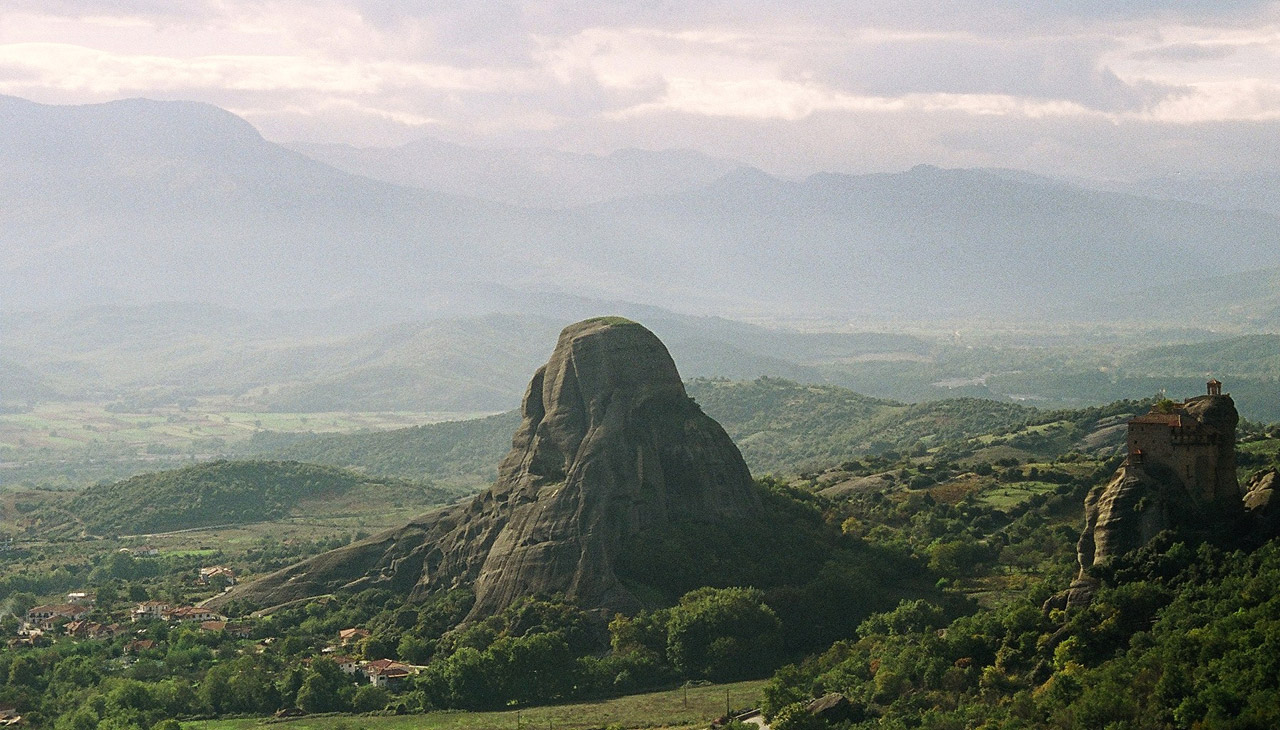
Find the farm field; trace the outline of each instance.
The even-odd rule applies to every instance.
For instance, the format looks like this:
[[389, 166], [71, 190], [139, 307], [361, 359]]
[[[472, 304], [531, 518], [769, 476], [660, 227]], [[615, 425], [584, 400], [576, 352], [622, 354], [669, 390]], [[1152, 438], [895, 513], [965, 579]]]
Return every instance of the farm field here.
[[729, 705], [734, 711], [754, 708], [759, 702], [766, 680], [752, 680], [737, 683], [709, 685], [627, 696], [607, 700], [492, 712], [465, 712], [451, 711], [399, 716], [342, 716], [305, 717], [284, 721], [253, 718], [213, 721], [190, 721], [182, 726], [187, 730], [243, 730], [247, 728], [270, 727], [286, 730], [353, 730], [357, 728], [375, 730], [493, 730], [525, 728], [529, 730], [581, 730], [614, 726], [625, 728], [699, 728], [708, 726], [712, 720], [724, 714], [727, 695]]
[[244, 411], [244, 404], [232, 397], [208, 397], [185, 406], [169, 405], [124, 412], [103, 402], [45, 402], [23, 413], [0, 413], [0, 487], [20, 485], [77, 488], [104, 479], [118, 479], [144, 471], [168, 468], [191, 461], [239, 454], [255, 433], [304, 434], [386, 430], [443, 421], [467, 419], [487, 414], [468, 412], [427, 412], [403, 411], [294, 413]]

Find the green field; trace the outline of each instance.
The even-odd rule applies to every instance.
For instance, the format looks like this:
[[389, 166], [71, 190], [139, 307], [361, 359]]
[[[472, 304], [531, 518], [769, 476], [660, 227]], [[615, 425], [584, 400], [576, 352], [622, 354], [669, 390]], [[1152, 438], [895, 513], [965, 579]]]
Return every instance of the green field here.
[[766, 680], [753, 680], [723, 685], [710, 685], [628, 696], [608, 700], [493, 712], [464, 712], [452, 711], [400, 716], [318, 716], [279, 721], [259, 718], [186, 722], [183, 727], [189, 730], [235, 730], [265, 726], [291, 730], [354, 730], [359, 727], [380, 730], [493, 730], [524, 728], [528, 730], [584, 730], [614, 726], [625, 728], [705, 728], [714, 719], [725, 714], [726, 699], [730, 708], [736, 711], [757, 707]]
[[103, 479], [114, 480], [138, 473], [181, 465], [195, 458], [203, 459], [232, 455], [256, 433], [266, 431], [285, 434], [338, 433], [385, 430], [438, 422], [479, 417], [481, 413], [396, 411], [323, 413], [274, 413], [247, 411], [243, 402], [231, 397], [198, 398], [193, 406], [156, 406], [135, 412], [110, 411], [106, 402], [69, 402], [43, 403], [24, 413], [0, 413], [0, 486], [49, 484], [77, 488]]
[[995, 485], [980, 492], [978, 498], [980, 502], [997, 509], [1007, 510], [1038, 494], [1052, 494], [1059, 485], [1052, 483], [1040, 481], [1022, 481]]
[[230, 442], [246, 439], [259, 430], [311, 433], [324, 433], [390, 429], [449, 420], [477, 417], [477, 413], [389, 411], [375, 412], [275, 413], [242, 410], [242, 405], [229, 398], [203, 398], [190, 407], [168, 406], [149, 408], [142, 412], [113, 412], [102, 402], [63, 402], [38, 404], [30, 412], [0, 414], [0, 446], [18, 450], [93, 445], [142, 447], [159, 443], [188, 451], [197, 440], [218, 438]]

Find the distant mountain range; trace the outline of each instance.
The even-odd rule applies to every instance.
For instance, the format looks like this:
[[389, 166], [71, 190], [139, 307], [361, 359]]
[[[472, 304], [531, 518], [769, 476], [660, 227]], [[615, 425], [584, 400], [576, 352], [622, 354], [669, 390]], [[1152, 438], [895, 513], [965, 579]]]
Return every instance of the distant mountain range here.
[[711, 157], [687, 150], [651, 151], [625, 148], [604, 156], [567, 153], [548, 149], [466, 147], [430, 138], [391, 148], [358, 148], [347, 145], [294, 143], [285, 146], [346, 172], [400, 185], [536, 208], [566, 208], [637, 195], [666, 194], [703, 187], [742, 165], [736, 161]]
[[1155, 198], [1188, 201], [1228, 210], [1253, 210], [1262, 211], [1274, 216], [1280, 216], [1280, 174], [1255, 173], [1247, 175], [1220, 177], [1207, 177], [1187, 175], [1170, 175], [1146, 178], [1131, 182], [1105, 181], [1091, 181], [1083, 184], [1090, 187]]
[[[1268, 214], [1095, 191], [992, 172], [921, 167], [903, 173], [859, 176], [819, 174], [796, 183], [744, 168], [715, 177], [733, 163], [682, 153], [622, 153], [596, 159], [509, 152], [481, 153], [463, 165], [464, 150], [426, 143], [402, 150], [401, 181], [421, 186], [456, 174], [458, 184], [445, 193], [351, 174], [264, 140], [243, 120], [207, 104], [132, 100], [85, 106], [48, 106], [4, 96], [0, 106], [0, 285], [7, 310], [78, 304], [196, 300], [253, 309], [334, 307], [338, 313], [363, 307], [410, 314], [454, 315], [513, 310], [512, 292], [548, 291], [660, 305], [681, 311], [741, 315], [908, 318], [980, 317], [1013, 320], [1098, 313], [1083, 304], [1152, 285], [1280, 265], [1280, 221]], [[557, 186], [564, 187], [558, 204], [613, 198], [568, 209], [532, 209], [509, 204], [545, 202]], [[346, 167], [390, 176], [356, 160]], [[542, 170], [538, 184], [519, 182]]]

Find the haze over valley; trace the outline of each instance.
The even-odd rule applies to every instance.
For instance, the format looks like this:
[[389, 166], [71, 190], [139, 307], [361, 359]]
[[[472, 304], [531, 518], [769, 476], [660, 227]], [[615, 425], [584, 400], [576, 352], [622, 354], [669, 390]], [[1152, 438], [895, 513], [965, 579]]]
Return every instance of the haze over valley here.
[[[1280, 315], [1280, 226], [1257, 185], [1254, 209], [1135, 195], [1008, 170], [917, 167], [897, 173], [780, 178], [728, 159], [677, 151], [623, 151], [607, 156], [477, 148], [427, 141], [393, 149], [273, 144], [231, 113], [198, 103], [131, 100], [84, 106], [52, 106], [2, 98], [4, 189], [2, 404], [17, 415], [3, 426], [9, 474], [31, 474], [16, 463], [61, 464], [89, 453], [141, 467], [163, 453], [214, 456], [283, 420], [235, 417], [242, 427], [186, 430], [152, 436], [105, 414], [140, 410], [183, 421], [186, 413], [364, 413], [358, 418], [287, 419], [286, 429], [305, 431], [424, 422], [511, 410], [518, 404], [525, 377], [564, 322], [605, 311], [640, 318], [665, 339], [687, 377], [779, 377], [908, 402], [973, 395], [1050, 408], [1144, 397], [1216, 374], [1249, 395], [1248, 418], [1277, 418], [1275, 319]], [[92, 413], [101, 431], [79, 429], [75, 419]], [[1214, 200], [1208, 185], [1192, 199]]]

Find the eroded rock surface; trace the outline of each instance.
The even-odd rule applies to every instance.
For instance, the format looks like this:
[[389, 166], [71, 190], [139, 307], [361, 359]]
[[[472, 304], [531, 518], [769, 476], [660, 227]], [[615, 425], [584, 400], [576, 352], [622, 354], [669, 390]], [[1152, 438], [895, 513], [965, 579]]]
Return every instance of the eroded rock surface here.
[[639, 601], [619, 580], [614, 568], [622, 546], [650, 528], [672, 522], [732, 522], [755, 515], [760, 505], [744, 460], [726, 433], [687, 396], [673, 361], [658, 338], [641, 325], [614, 317], [583, 321], [564, 329], [549, 362], [534, 374], [523, 401], [523, 418], [494, 485], [471, 501], [428, 514], [407, 525], [297, 564], [219, 597], [218, 605], [239, 597], [265, 607], [343, 589], [386, 587], [407, 592], [413, 600], [455, 587], [472, 587], [477, 598], [471, 616], [490, 615], [525, 595], [560, 593], [586, 607], [628, 611], [639, 607]]
[[1251, 476], [1246, 486], [1246, 493], [1244, 499], [1244, 507], [1258, 529], [1265, 535], [1273, 535], [1280, 531], [1280, 499], [1276, 495], [1277, 488], [1280, 488], [1280, 474], [1275, 467], [1257, 472]]

